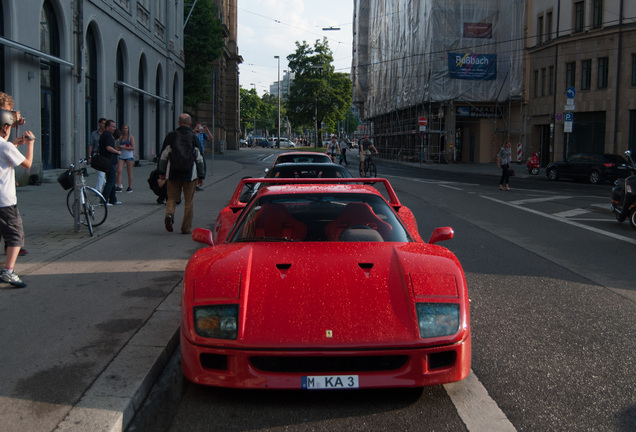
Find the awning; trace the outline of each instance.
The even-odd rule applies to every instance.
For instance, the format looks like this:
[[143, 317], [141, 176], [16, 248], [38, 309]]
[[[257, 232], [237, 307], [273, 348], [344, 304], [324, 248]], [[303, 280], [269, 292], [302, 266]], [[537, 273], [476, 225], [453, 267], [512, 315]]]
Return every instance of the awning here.
[[144, 90], [131, 85], [122, 81], [116, 81], [114, 85], [128, 88], [138, 93], [140, 93], [161, 101], [169, 103], [173, 102], [168, 99], [159, 96]]
[[16, 49], [20, 50], [26, 53], [52, 62], [71, 67], [75, 67], [73, 63], [62, 59], [44, 52], [27, 46], [13, 41], [2, 37], [0, 37], [0, 44]]

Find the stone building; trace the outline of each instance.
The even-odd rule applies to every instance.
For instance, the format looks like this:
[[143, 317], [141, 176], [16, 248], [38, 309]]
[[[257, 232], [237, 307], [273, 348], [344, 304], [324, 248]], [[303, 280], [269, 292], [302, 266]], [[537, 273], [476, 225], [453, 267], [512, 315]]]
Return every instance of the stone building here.
[[225, 46], [221, 58], [215, 61], [212, 73], [212, 82], [210, 91], [211, 100], [202, 104], [191, 110], [195, 120], [207, 125], [214, 135], [215, 151], [220, 153], [224, 149], [239, 150], [240, 120], [239, 74], [239, 65], [243, 62], [238, 52], [237, 25], [237, 0], [200, 0], [204, 1], [211, 1], [217, 8], [218, 15], [223, 27]]
[[533, 0], [527, 2], [527, 22], [528, 34], [526, 40], [527, 61], [524, 99], [527, 105], [528, 148], [541, 153], [542, 165], [560, 160], [576, 152], [589, 152], [621, 154], [628, 149], [636, 152], [636, 22], [636, 2], [619, 0]]
[[[126, 122], [137, 142], [136, 158], [152, 160], [156, 156], [165, 135], [176, 126], [176, 120], [182, 109], [183, 68], [184, 62], [182, 40], [183, 0], [166, 2], [145, 0], [40, 0], [25, 2], [18, 0], [3, 0], [0, 6], [0, 54], [4, 64], [0, 71], [0, 89], [12, 95], [16, 102], [16, 107], [28, 121], [26, 127], [34, 132], [37, 138], [31, 174], [64, 167], [85, 156], [90, 131], [96, 129], [98, 117], [114, 119], [119, 127]], [[23, 182], [26, 172], [18, 172], [18, 176]]]
[[[354, 28], [352, 76], [353, 84], [353, 103], [360, 108], [361, 117], [374, 139], [374, 144], [385, 157], [412, 160], [478, 162], [491, 162], [504, 141], [510, 140], [516, 147], [524, 144], [523, 116], [524, 0], [399, 0], [388, 2], [381, 0], [354, 0]], [[428, 123], [420, 128], [419, 120]]]

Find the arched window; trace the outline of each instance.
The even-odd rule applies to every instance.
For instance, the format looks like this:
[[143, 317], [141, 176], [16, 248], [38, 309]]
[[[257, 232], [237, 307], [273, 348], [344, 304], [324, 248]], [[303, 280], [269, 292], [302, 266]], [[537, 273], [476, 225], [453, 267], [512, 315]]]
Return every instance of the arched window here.
[[[145, 157], [145, 151], [144, 147], [145, 139], [145, 98], [143, 93], [139, 93], [138, 100], [138, 116], [139, 116], [137, 128], [138, 129], [136, 141], [137, 143], [137, 153], [139, 158], [142, 159]], [[145, 61], [145, 57], [142, 55], [139, 62], [138, 75], [138, 81], [139, 89], [145, 90], [145, 78], [146, 72]]]
[[85, 55], [84, 63], [85, 71], [84, 81], [85, 85], [85, 123], [86, 147], [88, 147], [90, 140], [90, 135], [91, 131], [96, 130], [98, 117], [97, 108], [98, 104], [97, 97], [97, 50], [93, 27], [89, 27], [86, 34], [84, 55]]
[[[160, 148], [162, 143], [161, 116], [161, 111], [162, 104], [160, 100], [156, 99], [155, 102], [155, 156], [158, 158], [160, 155]], [[162, 96], [162, 72], [161, 65], [158, 65], [156, 72], [155, 91], [157, 96]]]
[[[126, 122], [125, 117], [125, 106], [124, 89], [122, 86], [118, 86], [116, 92], [116, 116], [115, 120], [118, 128]], [[116, 56], [116, 75], [117, 81], [125, 82], [125, 72], [124, 56], [122, 47], [120, 42], [118, 46]]]
[[[60, 168], [60, 156], [61, 152], [59, 124], [60, 112], [60, 78], [59, 64], [41, 58], [40, 66], [41, 120], [41, 131], [42, 161], [43, 169]], [[39, 26], [40, 34], [40, 50], [56, 57], [60, 57], [60, 42], [57, 18], [49, 0], [45, 0], [42, 7]]]
[[[3, 9], [4, 7], [2, 3], [0, 3], [0, 36], [4, 37], [4, 13]], [[5, 85], [4, 68], [3, 66], [0, 70], [0, 91], [6, 91]], [[0, 62], [5, 63], [4, 58], [4, 45], [0, 44]]]
[[172, 130], [176, 130], [176, 122], [177, 118], [180, 113], [176, 113], [177, 107], [177, 103], [178, 81], [178, 75], [175, 73], [173, 81], [172, 98], [173, 102], [172, 107], [172, 122], [173, 120]]

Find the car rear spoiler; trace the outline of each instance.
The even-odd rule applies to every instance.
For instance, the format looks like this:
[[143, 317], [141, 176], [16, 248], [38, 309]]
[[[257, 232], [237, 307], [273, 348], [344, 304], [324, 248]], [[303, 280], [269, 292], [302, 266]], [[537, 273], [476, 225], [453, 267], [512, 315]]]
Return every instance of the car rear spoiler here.
[[333, 184], [354, 183], [363, 184], [375, 187], [379, 183], [384, 185], [388, 198], [388, 202], [394, 209], [398, 210], [402, 206], [392, 186], [388, 180], [383, 178], [243, 178], [240, 182], [234, 192], [229, 203], [229, 207], [234, 210], [239, 210], [245, 207], [246, 203], [239, 200], [243, 189], [247, 184], [282, 184], [287, 185], [300, 184], [304, 185], [309, 184], [314, 184], [318, 185], [325, 184]]

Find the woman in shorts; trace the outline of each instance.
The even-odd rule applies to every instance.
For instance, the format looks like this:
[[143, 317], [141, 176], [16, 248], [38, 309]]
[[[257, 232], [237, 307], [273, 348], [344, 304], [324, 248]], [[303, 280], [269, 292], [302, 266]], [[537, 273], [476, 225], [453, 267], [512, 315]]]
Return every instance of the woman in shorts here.
[[129, 125], [125, 124], [121, 128], [121, 135], [117, 149], [121, 151], [121, 155], [118, 156], [118, 162], [116, 174], [117, 187], [116, 191], [120, 193], [123, 189], [122, 179], [123, 173], [123, 166], [126, 165], [128, 180], [128, 187], [126, 190], [127, 194], [133, 192], [132, 185], [133, 178], [132, 171], [134, 165], [134, 161], [135, 139], [130, 133]]

